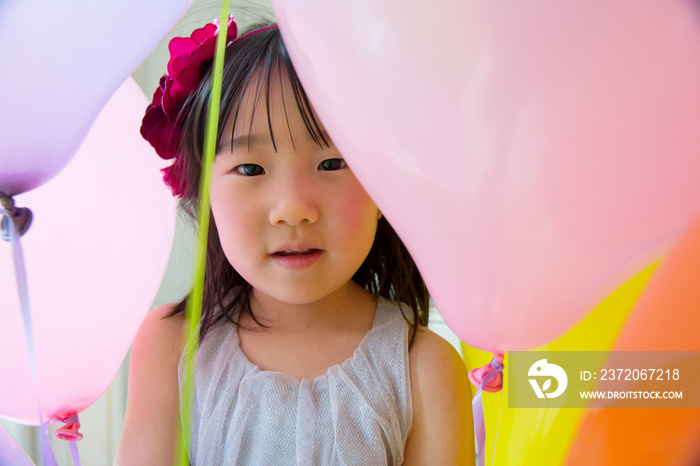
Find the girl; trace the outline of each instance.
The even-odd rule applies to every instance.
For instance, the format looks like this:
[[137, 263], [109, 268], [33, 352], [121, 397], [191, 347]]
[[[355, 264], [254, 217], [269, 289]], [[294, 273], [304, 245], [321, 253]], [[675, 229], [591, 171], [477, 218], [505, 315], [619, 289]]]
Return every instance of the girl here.
[[[429, 295], [407, 250], [347, 166], [310, 105], [275, 25], [256, 29], [236, 39], [236, 23], [229, 21], [229, 43], [225, 58], [218, 139], [211, 188], [211, 215], [191, 436], [186, 442], [190, 463], [206, 465], [233, 464], [277, 465], [434, 464], [474, 464], [474, 443], [468, 377], [461, 359], [450, 345], [427, 329]], [[173, 464], [184, 387], [184, 301], [156, 308], [146, 318], [133, 343], [127, 409], [116, 464]], [[217, 26], [211, 23], [188, 37], [173, 39], [168, 70], [144, 118], [142, 133], [163, 157], [176, 159], [164, 177], [188, 213], [195, 215], [214, 38]]]

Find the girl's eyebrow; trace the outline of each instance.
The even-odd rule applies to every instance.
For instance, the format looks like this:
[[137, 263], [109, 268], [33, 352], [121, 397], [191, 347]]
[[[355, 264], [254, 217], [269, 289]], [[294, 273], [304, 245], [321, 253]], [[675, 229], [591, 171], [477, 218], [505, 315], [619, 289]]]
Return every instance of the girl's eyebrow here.
[[220, 143], [219, 152], [223, 152], [227, 150], [232, 153], [236, 149], [242, 149], [249, 150], [252, 146], [260, 144], [271, 143], [271, 138], [267, 135], [262, 136], [253, 134], [247, 134], [238, 136], [232, 139], [227, 138]]
[[[255, 145], [270, 144], [272, 143], [272, 139], [269, 134], [260, 135], [256, 134], [243, 134], [232, 139], [226, 138], [220, 142], [218, 153], [222, 153], [225, 151], [232, 152], [237, 149], [241, 149], [248, 150]], [[320, 132], [321, 137], [325, 139], [329, 146], [333, 146], [333, 141], [325, 130], [324, 128]]]
[[321, 129], [320, 133], [323, 139], [329, 143], [329, 145], [331, 145], [333, 144], [332, 140], [329, 135], [326, 131], [325, 129]]

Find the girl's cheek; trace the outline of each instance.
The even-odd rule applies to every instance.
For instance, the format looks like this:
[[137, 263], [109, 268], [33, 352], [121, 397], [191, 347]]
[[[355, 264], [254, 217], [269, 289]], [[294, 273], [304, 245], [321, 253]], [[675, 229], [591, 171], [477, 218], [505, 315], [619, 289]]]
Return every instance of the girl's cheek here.
[[355, 223], [363, 220], [367, 221], [378, 220], [378, 211], [377, 207], [361, 185], [356, 181], [349, 186], [344, 195], [340, 197], [340, 202], [338, 209], [347, 220]]

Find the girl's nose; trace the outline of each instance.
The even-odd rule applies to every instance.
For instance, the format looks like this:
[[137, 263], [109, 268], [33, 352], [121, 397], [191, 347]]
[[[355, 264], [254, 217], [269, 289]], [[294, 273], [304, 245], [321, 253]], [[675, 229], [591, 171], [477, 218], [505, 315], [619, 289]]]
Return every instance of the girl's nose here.
[[285, 224], [293, 226], [297, 226], [305, 223], [312, 224], [318, 221], [320, 212], [318, 207], [319, 197], [318, 193], [314, 191], [313, 183], [308, 180], [292, 180], [285, 181], [283, 186], [279, 186], [275, 191], [272, 201], [272, 206], [269, 212], [269, 220], [272, 225], [280, 225]]

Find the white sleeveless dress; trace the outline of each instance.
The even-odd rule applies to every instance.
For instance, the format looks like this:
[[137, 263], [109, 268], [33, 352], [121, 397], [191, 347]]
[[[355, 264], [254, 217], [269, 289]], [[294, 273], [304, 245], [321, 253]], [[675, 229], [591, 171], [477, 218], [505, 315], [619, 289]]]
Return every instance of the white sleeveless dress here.
[[[408, 340], [409, 328], [397, 304], [379, 297], [373, 325], [351, 357], [315, 379], [298, 381], [287, 374], [261, 370], [247, 359], [240, 349], [237, 328], [226, 320], [211, 329], [200, 346], [197, 355], [197, 371], [193, 404], [192, 434], [188, 452], [191, 464], [198, 465], [400, 465], [412, 422], [412, 410], [408, 358]], [[185, 351], [178, 366], [181, 404], [184, 399]]]

